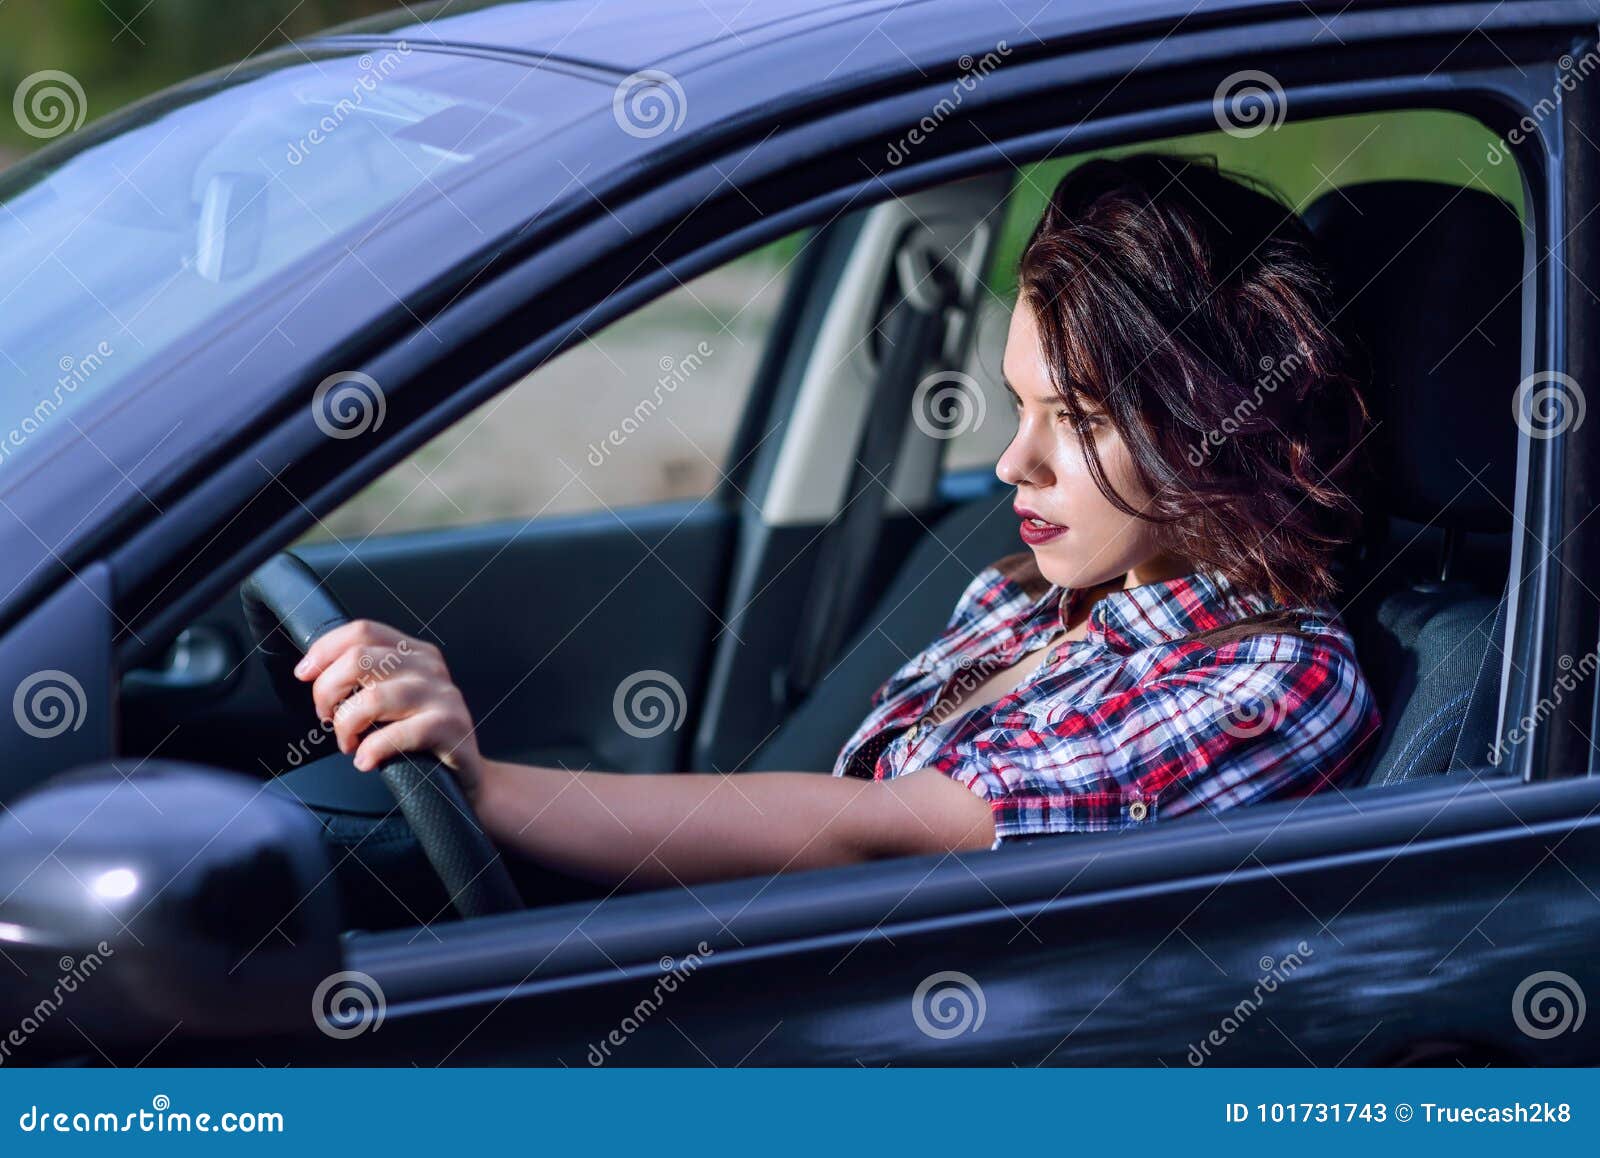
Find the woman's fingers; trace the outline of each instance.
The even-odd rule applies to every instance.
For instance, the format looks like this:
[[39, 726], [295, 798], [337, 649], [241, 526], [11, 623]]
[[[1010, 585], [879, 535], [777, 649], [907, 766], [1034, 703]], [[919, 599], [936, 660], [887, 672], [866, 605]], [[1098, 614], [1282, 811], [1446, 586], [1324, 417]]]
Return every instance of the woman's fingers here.
[[[384, 726], [366, 737], [360, 743], [354, 757], [355, 766], [362, 771], [370, 771], [394, 757], [410, 752], [449, 747], [459, 731], [449, 713], [442, 708], [430, 708]], [[449, 752], [439, 751], [440, 758], [445, 760]]]
[[387, 682], [402, 674], [418, 674], [435, 678], [448, 678], [446, 673], [428, 655], [405, 645], [411, 642], [403, 639], [398, 647], [379, 647], [362, 644], [353, 645], [332, 660], [316, 678], [311, 690], [318, 717], [325, 720], [334, 718], [345, 700], [361, 689]]
[[372, 620], [357, 620], [330, 631], [314, 642], [294, 671], [297, 678], [309, 682], [319, 718], [332, 723], [340, 751], [354, 756], [356, 767], [366, 772], [403, 753], [431, 750], [454, 771], [470, 794], [476, 783], [481, 758], [476, 747], [471, 716], [438, 648]]
[[377, 723], [401, 719], [422, 709], [437, 697], [437, 689], [431, 682], [416, 676], [399, 676], [382, 682], [367, 684], [340, 704], [331, 717], [340, 751], [349, 754], [357, 749], [365, 732]]
[[381, 647], [397, 647], [403, 640], [414, 648], [418, 645], [393, 627], [372, 620], [360, 619], [342, 625], [326, 633], [313, 642], [295, 668], [294, 673], [300, 680], [314, 680], [338, 657], [354, 646]]
[[342, 702], [362, 686], [360, 662], [362, 658], [361, 649], [353, 647], [335, 657], [316, 678], [311, 689], [318, 720], [334, 719]]

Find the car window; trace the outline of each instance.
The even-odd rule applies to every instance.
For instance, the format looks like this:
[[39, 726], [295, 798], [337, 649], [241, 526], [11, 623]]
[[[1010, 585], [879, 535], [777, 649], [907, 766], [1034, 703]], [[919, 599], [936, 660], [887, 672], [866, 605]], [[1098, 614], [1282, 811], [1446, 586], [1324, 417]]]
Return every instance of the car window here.
[[1299, 211], [1333, 188], [1374, 180], [1417, 179], [1483, 189], [1502, 197], [1523, 213], [1522, 187], [1516, 166], [1505, 162], [1503, 141], [1479, 121], [1459, 113], [1436, 110], [1398, 110], [1283, 123], [1250, 135], [1217, 131], [1058, 157], [1020, 168], [987, 282], [989, 291], [981, 305], [975, 341], [965, 370], [984, 397], [971, 411], [978, 420], [964, 424], [948, 444], [943, 465], [946, 473], [994, 466], [1012, 434], [1012, 411], [999, 378], [1010, 308], [1016, 299], [1016, 264], [1053, 188], [1066, 172], [1092, 158], [1152, 150], [1215, 157], [1220, 167], [1265, 181]]
[[711, 494], [731, 465], [730, 452], [760, 359], [805, 235], [797, 233], [702, 275], [583, 340], [464, 418], [321, 521], [307, 540], [342, 539], [626, 507]]
[[[0, 361], [6, 385], [0, 392], [0, 473], [40, 430], [68, 428], [72, 414], [138, 371], [181, 337], [203, 334], [216, 318], [278, 274], [347, 249], [415, 193], [439, 197], [467, 174], [497, 162], [545, 126], [540, 98], [558, 104], [567, 86], [600, 87], [556, 74], [536, 75], [518, 65], [419, 51], [402, 43], [364, 53], [313, 52], [249, 63], [143, 102], [52, 145], [0, 176]], [[18, 116], [73, 115], [75, 93], [63, 82], [17, 92]]]

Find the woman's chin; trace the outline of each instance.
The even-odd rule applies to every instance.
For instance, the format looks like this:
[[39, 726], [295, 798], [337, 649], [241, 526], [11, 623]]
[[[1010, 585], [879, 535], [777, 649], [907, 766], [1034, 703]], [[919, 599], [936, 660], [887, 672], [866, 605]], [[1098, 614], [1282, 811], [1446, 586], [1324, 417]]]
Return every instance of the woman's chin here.
[[1034, 558], [1040, 573], [1048, 583], [1068, 589], [1087, 589], [1099, 587], [1123, 578], [1129, 569], [1125, 566], [1117, 565], [1107, 568], [1101, 559], [1086, 560], [1072, 557], [1065, 552], [1047, 548], [1033, 547]]
[[1051, 545], [1031, 546], [1034, 559], [1040, 573], [1049, 583], [1064, 587], [1073, 587], [1081, 580], [1082, 568], [1072, 559], [1063, 559], [1061, 552], [1052, 549]]

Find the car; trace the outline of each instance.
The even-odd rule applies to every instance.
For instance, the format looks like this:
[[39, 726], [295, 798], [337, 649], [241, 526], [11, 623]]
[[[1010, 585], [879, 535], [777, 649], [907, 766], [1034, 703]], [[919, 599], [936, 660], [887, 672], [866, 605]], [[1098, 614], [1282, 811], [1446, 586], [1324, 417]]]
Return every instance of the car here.
[[[3, 1062], [176, 1065], [1170, 1065], [1570, 1064], [1600, 1060], [1583, 1008], [1600, 934], [1596, 753], [1600, 524], [1583, 387], [1600, 378], [1596, 307], [1596, 20], [1587, 2], [1037, 2], [841, 0], [553, 0], [409, 8], [255, 56], [89, 124], [0, 175], [0, 352], [9, 366], [0, 440], [0, 744], [0, 941]], [[439, 766], [405, 761], [363, 778], [336, 759], [301, 687], [279, 694], [293, 651], [341, 615], [371, 616], [443, 646], [491, 755], [624, 772], [826, 770], [882, 680], [937, 634], [972, 574], [1017, 547], [1015, 518], [991, 468], [1007, 435], [995, 374], [1015, 253], [1056, 175], [1092, 154], [1152, 147], [1198, 149], [1274, 178], [1321, 239], [1369, 368], [1373, 464], [1365, 534], [1344, 563], [1342, 604], [1385, 720], [1362, 774], [1338, 791], [1105, 832], [1009, 841], [996, 849], [684, 887], [606, 890], [495, 855]]]

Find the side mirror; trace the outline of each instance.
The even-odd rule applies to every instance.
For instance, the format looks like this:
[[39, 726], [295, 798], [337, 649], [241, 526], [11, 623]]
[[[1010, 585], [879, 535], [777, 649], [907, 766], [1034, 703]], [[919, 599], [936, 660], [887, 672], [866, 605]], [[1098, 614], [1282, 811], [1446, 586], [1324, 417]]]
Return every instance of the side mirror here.
[[330, 860], [314, 818], [301, 806], [236, 773], [153, 759], [128, 772], [109, 762], [57, 776], [0, 814], [0, 950], [8, 980], [0, 990], [0, 1063], [18, 1055], [33, 1059], [96, 1048], [110, 1057], [121, 1051], [136, 1059], [170, 1034], [204, 1036], [305, 1031], [313, 1025], [312, 1000], [318, 984], [341, 968], [339, 905], [331, 885]]

